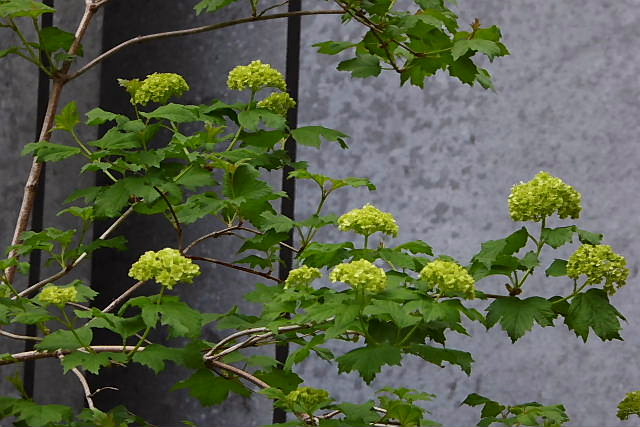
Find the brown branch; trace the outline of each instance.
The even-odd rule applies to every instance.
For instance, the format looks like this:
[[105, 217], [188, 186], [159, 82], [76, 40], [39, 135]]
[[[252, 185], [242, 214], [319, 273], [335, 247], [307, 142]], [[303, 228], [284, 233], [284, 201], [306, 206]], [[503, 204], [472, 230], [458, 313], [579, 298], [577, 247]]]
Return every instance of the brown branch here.
[[[239, 231], [240, 230], [246, 231], [259, 235], [263, 235], [265, 234], [261, 231], [246, 227], [242, 226], [238, 226]], [[283, 242], [279, 242], [280, 245], [289, 249], [296, 253], [300, 253], [300, 249], [297, 249]]]
[[225, 370], [231, 372], [256, 385], [262, 388], [270, 388], [271, 386], [265, 382], [245, 371], [241, 369], [231, 365], [215, 360], [205, 360], [206, 364], [213, 368], [217, 368]]
[[[79, 349], [75, 350], [68, 350], [46, 351], [42, 352], [38, 351], [31, 351], [12, 354], [3, 359], [0, 359], [0, 365], [6, 365], [30, 360], [34, 360], [54, 357], [58, 357], [61, 355], [67, 355], [75, 351], [83, 351], [83, 349]], [[87, 346], [95, 352], [123, 352], [132, 351], [136, 346], [106, 345], [98, 345], [96, 346]], [[146, 347], [139, 347], [136, 351], [143, 351]]]
[[[26, 231], [29, 224], [43, 168], [43, 164], [34, 157], [29, 175], [23, 191], [23, 197], [12, 239], [11, 246], [19, 244], [21, 234]], [[51, 132], [61, 96], [62, 90], [68, 79], [59, 75], [54, 77], [48, 104], [39, 137], [39, 141], [49, 141], [51, 137]], [[75, 33], [75, 38], [68, 52], [72, 56], [78, 53], [83, 39], [93, 17], [100, 7], [109, 0], [104, 0], [95, 3], [91, 0], [86, 0], [84, 12]], [[7, 282], [12, 283], [16, 273], [16, 266], [7, 268], [6, 274]], [[67, 74], [73, 60], [68, 60], [62, 66], [61, 75]], [[9, 253], [9, 258], [17, 258], [17, 252], [13, 250]]]
[[276, 282], [280, 284], [281, 280], [269, 274], [245, 267], [234, 264], [224, 261], [212, 258], [207, 257], [195, 256], [187, 256], [189, 259], [209, 262], [220, 265], [230, 268], [242, 271], [262, 277], [263, 277]]
[[[83, 252], [73, 263], [62, 270], [46, 278], [24, 290], [19, 293], [19, 297], [28, 297], [43, 287], [65, 276], [73, 270], [80, 262], [86, 258], [88, 252]], [[127, 210], [97, 239], [100, 240], [105, 240], [133, 211], [134, 207], [132, 206]], [[11, 298], [15, 299], [16, 297]]]
[[[73, 368], [72, 371], [76, 376], [81, 384], [87, 403], [88, 409], [96, 409], [92, 397], [92, 393], [88, 383], [85, 377], [81, 371], [77, 368]], [[59, 352], [58, 357], [61, 361], [64, 360], [64, 355]]]
[[173, 207], [171, 203], [167, 197], [157, 186], [153, 186], [153, 188], [160, 196], [168, 207], [172, 216], [174, 221], [174, 225], [178, 235], [178, 248], [182, 253], [183, 243], [183, 232], [181, 224]]
[[345, 12], [341, 10], [318, 10], [316, 11], [300, 11], [250, 17], [214, 24], [186, 29], [134, 37], [112, 48], [93, 59], [77, 71], [67, 76], [68, 80], [75, 79], [102, 61], [127, 47], [148, 41], [189, 35], [212, 31], [237, 25], [254, 22], [285, 18], [297, 16], [337, 14], [343, 15]]
[[41, 341], [42, 339], [41, 337], [31, 336], [20, 335], [16, 334], [0, 329], [0, 335], [1, 335], [14, 339], [18, 340], [31, 341]]
[[220, 236], [225, 235], [233, 234], [232, 232], [238, 229], [240, 225], [228, 227], [224, 229], [209, 233], [198, 238], [185, 247], [182, 254], [185, 254], [194, 247], [199, 244], [208, 239], [212, 238], [216, 238]]
[[115, 299], [106, 307], [102, 311], [103, 313], [107, 313], [111, 312], [119, 306], [133, 293], [148, 281], [139, 281], [133, 285], [125, 291], [119, 296]]

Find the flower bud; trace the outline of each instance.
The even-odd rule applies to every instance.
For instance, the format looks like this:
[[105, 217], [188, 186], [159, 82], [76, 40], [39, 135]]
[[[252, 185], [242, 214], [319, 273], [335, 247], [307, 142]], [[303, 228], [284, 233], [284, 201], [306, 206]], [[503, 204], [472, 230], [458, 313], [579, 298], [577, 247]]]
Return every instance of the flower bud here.
[[138, 280], [154, 280], [167, 288], [172, 289], [178, 282], [192, 283], [194, 278], [201, 274], [200, 267], [189, 259], [183, 256], [178, 250], [170, 248], [166, 248], [156, 252], [152, 251], [148, 251], [143, 254], [136, 263], [133, 264], [129, 272], [129, 276]]
[[546, 172], [540, 172], [531, 181], [513, 186], [509, 201], [510, 215], [514, 221], [540, 221], [556, 213], [563, 219], [568, 218], [578, 218], [582, 209], [580, 193], [571, 186], [565, 183], [560, 179]]
[[461, 293], [468, 299], [473, 299], [475, 296], [475, 281], [465, 268], [454, 262], [440, 259], [427, 264], [420, 273], [420, 277], [433, 286], [438, 288], [441, 293], [446, 296], [456, 296]]
[[263, 64], [260, 60], [256, 60], [245, 66], [238, 66], [231, 70], [228, 76], [227, 84], [230, 89], [242, 91], [246, 89], [250, 89], [255, 92], [267, 87], [277, 88], [283, 91], [287, 91], [285, 79], [281, 72], [267, 64]]
[[614, 252], [611, 246], [607, 245], [593, 245], [585, 244], [580, 247], [569, 259], [567, 263], [567, 274], [570, 278], [577, 279], [582, 275], [586, 275], [587, 279], [586, 283], [590, 285], [596, 285], [600, 284], [604, 281], [604, 289], [609, 295], [613, 295], [620, 288], [625, 285], [630, 272], [626, 265], [626, 259], [622, 256]]
[[387, 280], [386, 275], [383, 269], [376, 266], [365, 259], [341, 264], [335, 267], [330, 276], [331, 282], [343, 282], [350, 285], [355, 289], [363, 289], [367, 292], [372, 293], [376, 293], [384, 291], [387, 285]]
[[381, 232], [394, 237], [398, 236], [399, 228], [392, 214], [382, 211], [370, 204], [366, 204], [360, 209], [355, 209], [341, 216], [338, 220], [338, 226], [341, 231], [351, 231], [365, 236], [369, 236], [377, 232]]

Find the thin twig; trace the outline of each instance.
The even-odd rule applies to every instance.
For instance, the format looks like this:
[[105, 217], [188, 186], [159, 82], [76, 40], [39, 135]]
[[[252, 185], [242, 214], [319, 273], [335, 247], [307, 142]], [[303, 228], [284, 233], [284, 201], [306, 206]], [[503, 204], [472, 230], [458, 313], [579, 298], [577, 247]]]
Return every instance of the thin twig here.
[[77, 71], [67, 76], [68, 80], [75, 79], [107, 58], [127, 47], [148, 41], [189, 35], [212, 31], [237, 25], [254, 22], [285, 18], [293, 16], [321, 15], [332, 14], [344, 14], [345, 12], [341, 10], [319, 10], [315, 11], [300, 11], [274, 14], [263, 16], [255, 16], [214, 24], [186, 29], [134, 37], [108, 50], [90, 61]]
[[[264, 233], [258, 230], [253, 229], [248, 227], [241, 226], [237, 226], [239, 230], [247, 231], [258, 235], [264, 235]], [[289, 245], [284, 242], [279, 242], [280, 245], [289, 249], [296, 253], [300, 253], [300, 250], [295, 248], [290, 245]]]
[[271, 386], [265, 382], [245, 371], [241, 369], [231, 365], [215, 360], [208, 360], [205, 362], [213, 367], [222, 369], [233, 373], [254, 384], [262, 388], [270, 388]]
[[226, 266], [226, 267], [242, 271], [262, 277], [263, 277], [276, 282], [280, 284], [281, 280], [269, 274], [245, 267], [234, 264], [224, 261], [212, 258], [207, 257], [195, 256], [187, 256], [189, 259], [209, 262], [220, 265]]
[[156, 186], [153, 186], [153, 188], [160, 196], [165, 202], [169, 209], [174, 221], [175, 226], [178, 236], [178, 248], [182, 253], [183, 243], [183, 232], [181, 224], [173, 207], [171, 203], [164, 193]]
[[[58, 357], [60, 354], [67, 355], [75, 351], [84, 351], [81, 349], [74, 350], [68, 350], [46, 351], [42, 352], [38, 351], [30, 351], [13, 354], [2, 359], [0, 359], [0, 365], [6, 365], [30, 360], [34, 360], [54, 357]], [[103, 352], [127, 352], [133, 350], [135, 346], [109, 345], [98, 345], [96, 346], [87, 346], [93, 351], [98, 353]], [[139, 347], [136, 351], [143, 351], [146, 347]]]
[[209, 233], [200, 237], [192, 242], [183, 249], [183, 254], [185, 254], [194, 247], [199, 244], [208, 239], [212, 238], [216, 238], [223, 235], [232, 234], [233, 231], [238, 229], [239, 225], [235, 226], [228, 227], [224, 229]]
[[[65, 276], [75, 268], [80, 262], [86, 258], [88, 252], [83, 252], [71, 265], [49, 277], [46, 278], [24, 290], [19, 293], [19, 297], [28, 297], [43, 287]], [[132, 206], [120, 216], [97, 240], [105, 240], [134, 210], [134, 206]], [[15, 300], [15, 297], [11, 298]]]
[[0, 329], [0, 335], [1, 335], [14, 339], [18, 340], [31, 341], [40, 341], [44, 338], [33, 336], [19, 335]]
[[[87, 403], [88, 408], [93, 410], [96, 409], [92, 397], [92, 393], [88, 383], [85, 377], [81, 371], [75, 367], [71, 371], [75, 374], [81, 384]], [[60, 353], [58, 357], [61, 361], [64, 360], [64, 355]]]
[[148, 281], [138, 281], [110, 303], [109, 305], [102, 310], [103, 313], [107, 313], [111, 312], [123, 303], [133, 293]]

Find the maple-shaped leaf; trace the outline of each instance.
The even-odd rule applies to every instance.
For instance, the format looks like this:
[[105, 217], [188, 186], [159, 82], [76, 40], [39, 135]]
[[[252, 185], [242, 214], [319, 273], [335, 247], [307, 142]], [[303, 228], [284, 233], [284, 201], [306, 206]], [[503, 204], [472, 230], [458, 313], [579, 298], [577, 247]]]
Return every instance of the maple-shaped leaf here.
[[589, 334], [589, 329], [592, 329], [594, 333], [604, 341], [616, 339], [622, 340], [619, 332], [621, 328], [619, 319], [626, 320], [622, 314], [613, 306], [609, 302], [606, 292], [601, 289], [591, 289], [586, 292], [576, 295], [571, 301], [565, 321], [568, 327], [586, 342]]
[[351, 351], [337, 358], [339, 370], [339, 373], [357, 371], [367, 384], [371, 383], [377, 374], [381, 371], [381, 367], [385, 365], [400, 365], [402, 358], [400, 348], [389, 345], [381, 345], [377, 346], [372, 346], [362, 347]]
[[487, 328], [493, 327], [496, 323], [500, 323], [502, 329], [506, 331], [513, 343], [527, 332], [531, 330], [535, 322], [544, 327], [549, 326], [553, 326], [553, 321], [556, 316], [551, 307], [552, 303], [541, 297], [532, 297], [525, 299], [520, 299], [516, 297], [498, 298], [487, 308], [486, 324]]
[[226, 379], [219, 376], [207, 369], [198, 369], [191, 377], [186, 380], [180, 381], [171, 390], [189, 389], [189, 394], [198, 399], [203, 406], [209, 406], [220, 403], [226, 400], [230, 391], [232, 391], [245, 396], [249, 395], [249, 391], [238, 382]]

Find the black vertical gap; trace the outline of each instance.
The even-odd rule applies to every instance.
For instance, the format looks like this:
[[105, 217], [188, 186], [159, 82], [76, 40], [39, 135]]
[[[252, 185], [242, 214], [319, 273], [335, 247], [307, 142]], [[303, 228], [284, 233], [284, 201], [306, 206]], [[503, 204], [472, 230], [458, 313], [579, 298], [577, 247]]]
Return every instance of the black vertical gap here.
[[[36, 123], [35, 140], [38, 141], [46, 112], [49, 99], [49, 77], [44, 71], [39, 70], [38, 78], [37, 101], [37, 114]], [[32, 212], [31, 230], [37, 232], [42, 231], [43, 224], [46, 170], [46, 163], [43, 167]], [[23, 378], [24, 390], [27, 396], [33, 397], [35, 385], [35, 360], [27, 360], [23, 366]], [[41, 271], [41, 250], [35, 250], [30, 255], [29, 263], [30, 267], [28, 281], [30, 286], [40, 281]], [[53, 14], [48, 13], [41, 15], [41, 28], [51, 27], [53, 22]], [[28, 336], [35, 336], [37, 333], [36, 325], [27, 325], [24, 333]], [[32, 351], [34, 348], [34, 341], [25, 341], [25, 351]], [[49, 66], [46, 56], [41, 54], [40, 59], [45, 68]], [[53, 8], [53, 0], [44, 0], [44, 4]]]
[[[293, 16], [288, 18], [287, 23], [286, 77], [287, 88], [297, 103], [296, 107], [289, 111], [287, 117], [290, 128], [293, 129], [297, 127], [298, 118], [299, 94], [300, 52], [301, 28], [301, 16]], [[292, 166], [284, 166], [282, 180], [282, 189], [288, 197], [282, 198], [281, 213], [294, 220], [295, 206], [295, 180], [287, 177], [293, 170]], [[293, 261], [293, 253], [289, 248], [282, 246], [280, 252], [281, 261], [278, 277], [282, 280], [286, 279], [292, 267]], [[276, 359], [280, 364], [284, 364], [289, 354], [289, 347], [287, 343], [276, 345], [275, 353]], [[290, 137], [285, 144], [285, 149], [292, 163], [296, 161], [296, 142]], [[283, 409], [274, 407], [273, 414], [273, 423], [286, 423], [286, 413]], [[288, 6], [288, 12], [301, 11], [301, 0], [290, 0]], [[286, 242], [289, 246], [293, 246], [293, 230], [291, 230]]]

